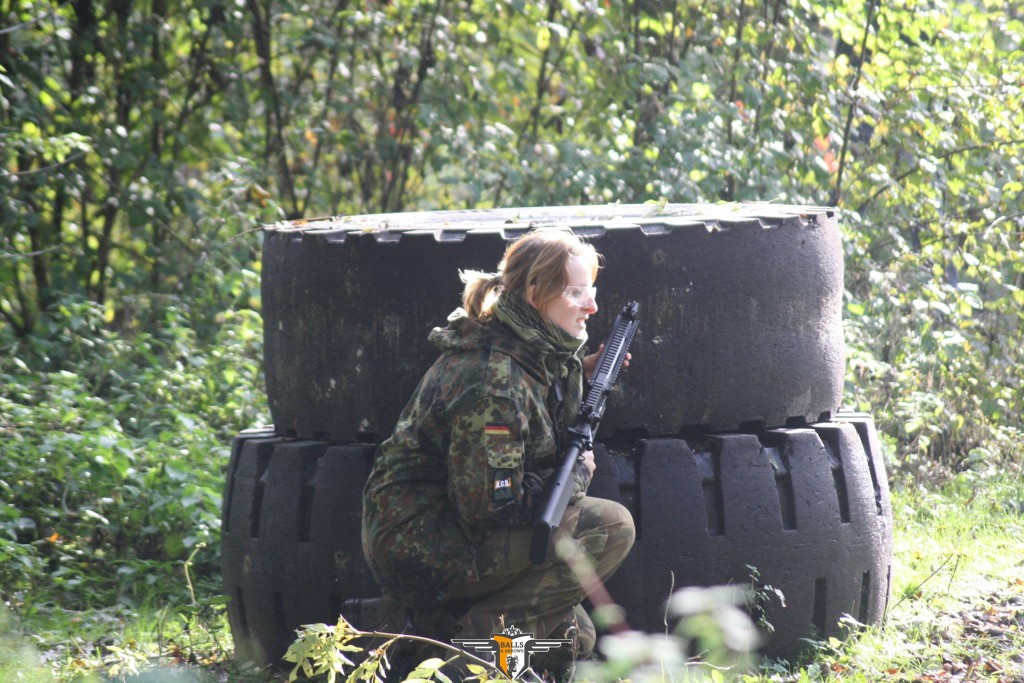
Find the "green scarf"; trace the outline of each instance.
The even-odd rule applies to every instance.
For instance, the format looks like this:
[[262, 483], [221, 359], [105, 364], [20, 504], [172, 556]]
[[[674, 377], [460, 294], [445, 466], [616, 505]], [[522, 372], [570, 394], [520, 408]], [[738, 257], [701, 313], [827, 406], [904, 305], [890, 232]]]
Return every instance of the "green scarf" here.
[[555, 416], [560, 433], [574, 425], [582, 400], [583, 367], [579, 353], [587, 339], [572, 336], [557, 325], [545, 321], [534, 307], [520, 297], [502, 292], [492, 308], [495, 318], [509, 327], [520, 339], [539, 349], [542, 362], [549, 375], [557, 382], [562, 382], [565, 390], [561, 411]]

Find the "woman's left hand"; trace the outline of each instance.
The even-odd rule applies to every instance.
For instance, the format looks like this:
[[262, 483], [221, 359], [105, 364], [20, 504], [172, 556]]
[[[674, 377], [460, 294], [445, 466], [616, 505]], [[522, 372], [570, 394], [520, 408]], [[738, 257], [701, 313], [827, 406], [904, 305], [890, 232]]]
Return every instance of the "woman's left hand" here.
[[581, 453], [578, 459], [587, 471], [590, 478], [592, 478], [596, 469], [596, 464], [594, 454], [592, 450], [588, 450]]
[[[585, 377], [588, 381], [590, 380], [596, 367], [597, 360], [601, 352], [604, 348], [605, 344], [601, 343], [596, 353], [585, 356], [582, 361], [583, 369]], [[629, 362], [632, 356], [627, 352], [622, 367], [625, 368], [629, 366]]]

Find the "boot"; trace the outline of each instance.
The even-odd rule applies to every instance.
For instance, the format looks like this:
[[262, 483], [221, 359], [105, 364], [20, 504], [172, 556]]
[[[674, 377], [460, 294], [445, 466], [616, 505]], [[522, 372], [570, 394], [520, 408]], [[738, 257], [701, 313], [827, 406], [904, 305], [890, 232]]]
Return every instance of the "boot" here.
[[412, 611], [389, 598], [355, 598], [346, 600], [342, 607], [342, 614], [357, 630], [372, 632], [372, 631], [397, 634], [405, 633], [412, 630]]

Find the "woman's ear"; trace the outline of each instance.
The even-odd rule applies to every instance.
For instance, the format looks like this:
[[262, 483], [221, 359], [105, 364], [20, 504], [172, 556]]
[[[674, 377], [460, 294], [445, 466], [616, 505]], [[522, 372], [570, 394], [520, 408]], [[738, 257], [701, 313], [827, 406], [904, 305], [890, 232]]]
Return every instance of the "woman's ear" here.
[[535, 308], [537, 308], [536, 299], [536, 293], [537, 285], [529, 285], [526, 289], [526, 300], [529, 304]]

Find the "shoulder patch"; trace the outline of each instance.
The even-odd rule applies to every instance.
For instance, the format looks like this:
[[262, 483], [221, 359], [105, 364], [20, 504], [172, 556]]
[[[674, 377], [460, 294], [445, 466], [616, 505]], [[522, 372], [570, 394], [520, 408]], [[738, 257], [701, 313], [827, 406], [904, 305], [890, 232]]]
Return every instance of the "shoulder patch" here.
[[492, 349], [489, 356], [486, 381], [487, 393], [492, 396], [497, 396], [507, 398], [512, 398], [512, 387], [513, 359], [508, 355]]

